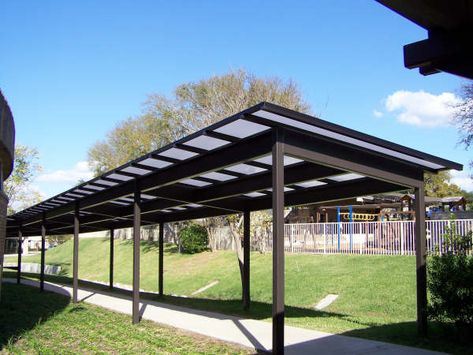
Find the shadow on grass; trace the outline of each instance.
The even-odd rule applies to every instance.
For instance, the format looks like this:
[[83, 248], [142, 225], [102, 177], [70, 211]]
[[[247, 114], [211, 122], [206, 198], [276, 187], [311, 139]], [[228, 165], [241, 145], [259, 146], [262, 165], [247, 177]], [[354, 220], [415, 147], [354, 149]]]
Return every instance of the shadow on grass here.
[[473, 340], [471, 330], [466, 330], [460, 329], [452, 324], [448, 324], [430, 321], [429, 326], [428, 336], [422, 337], [417, 335], [417, 326], [416, 322], [405, 322], [382, 325], [372, 326], [365, 328], [348, 331], [343, 333], [343, 335], [399, 344], [410, 346], [420, 347], [437, 351], [447, 352], [453, 354], [473, 354]]
[[[39, 323], [44, 322], [57, 313], [62, 311], [70, 302], [70, 299], [62, 294], [47, 292], [40, 293], [37, 288], [28, 286], [6, 283], [2, 283], [2, 298], [0, 304], [0, 350], [4, 348], [9, 343], [15, 342], [24, 333], [33, 328]], [[21, 297], [17, 296], [21, 293]]]
[[[434, 322], [429, 322], [429, 335], [425, 337], [418, 337], [416, 322], [407, 322], [387, 324], [381, 324], [361, 322], [356, 316], [332, 312], [318, 311], [313, 309], [285, 305], [285, 319], [306, 319], [315, 318], [340, 319], [352, 324], [355, 329], [343, 332], [340, 335], [424, 348], [458, 354], [473, 353], [473, 337], [468, 333], [461, 332], [452, 325]], [[200, 298], [187, 298], [168, 295], [160, 296], [155, 293], [140, 292], [142, 302], [150, 301], [166, 303], [170, 308], [187, 307], [191, 313], [202, 314], [220, 319], [227, 319], [232, 316], [262, 320], [272, 319], [272, 304], [252, 300], [250, 310], [243, 310], [241, 299], [228, 299], [224, 300]], [[328, 347], [339, 341], [339, 338], [327, 337], [325, 338], [286, 347], [287, 351], [291, 353], [301, 353], [309, 349], [321, 349]], [[131, 291], [118, 288], [111, 290], [108, 286], [80, 280], [79, 283], [81, 287], [94, 291], [112, 293], [114, 297], [130, 299]], [[71, 279], [67, 277], [47, 275], [46, 280], [52, 282], [64, 284], [71, 284]], [[261, 348], [256, 339], [251, 340], [251, 334], [246, 337], [258, 348]], [[36, 274], [24, 275], [37, 279]], [[206, 312], [216, 312], [221, 314], [210, 314]], [[7, 271], [5, 277], [10, 277]]]

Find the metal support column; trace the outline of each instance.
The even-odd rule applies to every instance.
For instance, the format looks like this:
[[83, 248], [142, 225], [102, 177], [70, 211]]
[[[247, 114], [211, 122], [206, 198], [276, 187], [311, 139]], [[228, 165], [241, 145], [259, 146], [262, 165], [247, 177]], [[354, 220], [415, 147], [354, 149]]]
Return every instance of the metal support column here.
[[415, 233], [416, 255], [416, 277], [417, 299], [417, 326], [419, 335], [423, 336], [427, 334], [427, 282], [426, 259], [426, 241], [425, 218], [425, 204], [424, 197], [425, 195], [423, 183], [420, 187], [415, 188]]
[[243, 224], [244, 233], [243, 242], [243, 282], [242, 293], [243, 307], [246, 311], [250, 306], [250, 211], [244, 211]]
[[134, 198], [134, 206], [133, 241], [133, 289], [132, 320], [133, 324], [137, 324], [140, 320], [139, 310], [140, 294], [139, 296], [140, 278], [140, 236], [141, 214], [141, 194], [138, 188], [139, 187], [135, 187]]
[[41, 227], [41, 256], [40, 277], [40, 291], [42, 292], [44, 289], [45, 267], [45, 248], [46, 228], [45, 223], [46, 225], [46, 219], [44, 213], [43, 216]]
[[110, 257], [109, 274], [109, 288], [113, 290], [114, 276], [114, 228], [110, 229], [110, 252], [109, 259]]
[[18, 252], [17, 271], [17, 284], [20, 284], [21, 280], [21, 274], [22, 258], [22, 254], [23, 250], [22, 246], [23, 242], [21, 225], [18, 232]]
[[164, 223], [160, 223], [159, 226], [159, 250], [158, 265], [159, 269], [158, 282], [159, 295], [163, 297], [163, 277], [164, 269], [163, 271], [164, 244]]
[[78, 269], [79, 247], [79, 212], [80, 214], [78, 202], [76, 203], [74, 213], [74, 224], [73, 247], [73, 295], [72, 299], [73, 303], [78, 303]]
[[274, 354], [284, 354], [284, 255], [284, 139], [282, 130], [274, 130], [272, 154], [272, 198], [273, 220], [273, 285], [272, 326], [272, 350]]

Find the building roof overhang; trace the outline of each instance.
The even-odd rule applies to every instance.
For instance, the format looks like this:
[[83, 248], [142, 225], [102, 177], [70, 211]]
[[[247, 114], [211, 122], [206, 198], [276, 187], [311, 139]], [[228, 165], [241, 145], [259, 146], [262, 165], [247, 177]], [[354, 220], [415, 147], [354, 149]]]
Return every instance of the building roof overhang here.
[[378, 2], [427, 30], [428, 34], [427, 39], [404, 46], [404, 64], [408, 69], [418, 68], [421, 74], [428, 75], [440, 72], [446, 72], [468, 78], [473, 80], [473, 47], [471, 39], [473, 34], [473, 0], [456, 1], [426, 0], [409, 1], [401, 0], [377, 0]]

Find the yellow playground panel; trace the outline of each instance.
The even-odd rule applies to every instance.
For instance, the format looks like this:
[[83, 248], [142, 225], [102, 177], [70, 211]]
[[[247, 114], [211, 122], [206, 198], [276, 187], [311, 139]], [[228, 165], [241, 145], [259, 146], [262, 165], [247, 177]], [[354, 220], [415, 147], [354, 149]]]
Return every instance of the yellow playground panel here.
[[[374, 221], [379, 216], [378, 214], [364, 213], [352, 213], [352, 221]], [[349, 221], [350, 219], [350, 213], [348, 212], [341, 212], [340, 215], [343, 220], [345, 220]]]

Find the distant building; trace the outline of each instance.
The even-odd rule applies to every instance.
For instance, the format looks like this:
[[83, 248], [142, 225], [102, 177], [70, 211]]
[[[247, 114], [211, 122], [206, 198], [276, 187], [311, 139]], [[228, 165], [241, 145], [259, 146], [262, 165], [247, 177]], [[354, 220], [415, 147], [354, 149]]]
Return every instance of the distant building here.
[[[365, 196], [317, 205], [294, 207], [286, 218], [286, 223], [293, 223], [342, 222], [353, 221], [404, 220], [409, 220], [413, 219], [414, 213], [414, 195], [408, 194], [391, 193], [369, 196]], [[426, 216], [429, 219], [448, 219], [453, 214], [455, 218], [462, 219], [473, 218], [473, 211], [466, 211], [467, 200], [462, 196], [448, 197], [441, 198], [425, 196]]]

